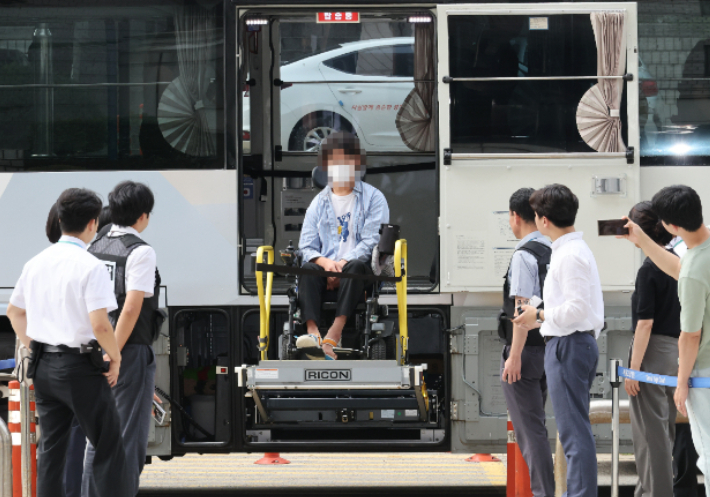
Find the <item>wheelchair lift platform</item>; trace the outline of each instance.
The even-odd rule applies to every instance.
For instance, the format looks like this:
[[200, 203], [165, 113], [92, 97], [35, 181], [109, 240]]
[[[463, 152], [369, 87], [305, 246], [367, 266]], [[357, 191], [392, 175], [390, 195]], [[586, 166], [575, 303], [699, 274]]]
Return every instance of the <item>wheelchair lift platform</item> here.
[[394, 360], [280, 361], [261, 361], [259, 365], [237, 367], [241, 386], [246, 388], [246, 396], [254, 399], [262, 426], [282, 422], [312, 422], [320, 426], [331, 425], [343, 426], [345, 422], [351, 425], [390, 426], [394, 423], [408, 422], [428, 425], [431, 421], [432, 404], [437, 403], [427, 390], [423, 375], [427, 364], [401, 366]]

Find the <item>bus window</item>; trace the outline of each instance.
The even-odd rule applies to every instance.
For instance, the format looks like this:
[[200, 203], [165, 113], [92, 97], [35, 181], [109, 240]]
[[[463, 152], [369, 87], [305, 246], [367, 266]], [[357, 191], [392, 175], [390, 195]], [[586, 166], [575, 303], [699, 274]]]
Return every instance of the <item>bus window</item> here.
[[4, 117], [0, 125], [0, 170], [196, 169], [224, 167], [223, 118], [223, 44], [221, 7], [182, 6], [175, 9], [160, 7], [114, 7], [90, 6], [80, 8], [30, 9], [6, 7], [0, 25], [0, 111]]
[[[595, 152], [582, 139], [576, 123], [576, 112], [582, 95], [597, 83], [597, 79], [575, 80], [553, 78], [597, 75], [597, 52], [593, 30], [587, 14], [560, 14], [545, 18], [544, 29], [537, 29], [526, 15], [489, 15], [453, 16], [449, 18], [450, 73], [453, 78], [520, 78], [543, 77], [551, 80], [453, 81], [451, 89], [451, 146], [457, 152], [482, 153], [542, 153]], [[623, 133], [626, 142], [626, 113], [622, 111]]]
[[434, 16], [418, 16], [426, 22], [412, 22], [415, 12], [356, 11], [358, 22], [336, 24], [317, 21], [318, 12], [261, 10], [240, 12], [242, 64], [238, 81], [248, 90], [242, 92], [242, 136], [244, 196], [241, 212], [241, 234], [247, 248], [242, 266], [246, 276], [242, 282], [248, 291], [254, 291], [253, 274], [247, 257], [256, 241], [282, 249], [291, 241], [297, 246], [306, 209], [320, 190], [310, 180], [321, 143], [332, 131], [343, 130], [356, 134], [367, 153], [366, 181], [382, 191], [390, 206], [390, 222], [402, 226], [402, 234], [409, 242], [409, 288], [430, 292], [436, 282], [438, 234], [436, 147]]

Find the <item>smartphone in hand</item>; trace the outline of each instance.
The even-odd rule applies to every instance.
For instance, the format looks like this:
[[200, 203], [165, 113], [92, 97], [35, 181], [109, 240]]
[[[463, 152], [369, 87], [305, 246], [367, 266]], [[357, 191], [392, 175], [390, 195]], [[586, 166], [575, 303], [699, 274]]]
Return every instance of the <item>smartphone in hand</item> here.
[[628, 221], [624, 219], [616, 219], [612, 220], [598, 220], [598, 236], [613, 236], [628, 235], [629, 233], [628, 228], [625, 227]]

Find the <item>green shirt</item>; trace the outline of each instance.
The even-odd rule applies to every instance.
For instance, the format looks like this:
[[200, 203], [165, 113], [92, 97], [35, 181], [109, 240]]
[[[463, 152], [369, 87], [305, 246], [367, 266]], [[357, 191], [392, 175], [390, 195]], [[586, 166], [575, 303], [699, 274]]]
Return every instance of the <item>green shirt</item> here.
[[[710, 238], [700, 245], [688, 250], [681, 260], [681, 267], [678, 286], [679, 297], [681, 305], [681, 331], [686, 332], [696, 332], [700, 330], [710, 330]], [[702, 334], [698, 353], [694, 368], [699, 369], [710, 367], [710, 332]]]

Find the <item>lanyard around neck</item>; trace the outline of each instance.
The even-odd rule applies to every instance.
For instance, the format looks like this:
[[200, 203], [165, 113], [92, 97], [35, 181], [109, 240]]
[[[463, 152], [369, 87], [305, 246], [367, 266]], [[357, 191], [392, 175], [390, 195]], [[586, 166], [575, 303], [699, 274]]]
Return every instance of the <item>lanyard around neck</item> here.
[[70, 244], [74, 245], [82, 249], [84, 249], [84, 247], [78, 243], [70, 241], [62, 240], [60, 240], [56, 243], [61, 243]]

